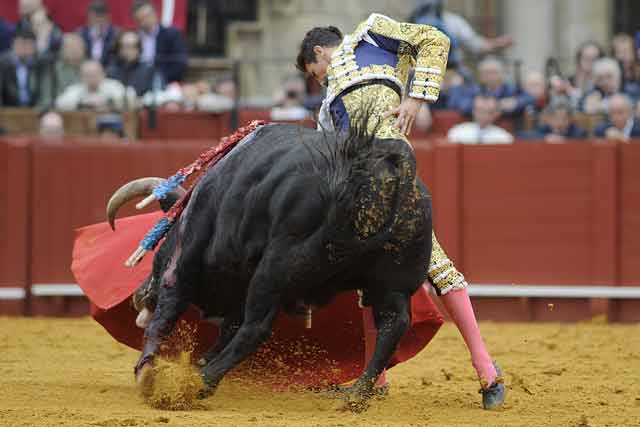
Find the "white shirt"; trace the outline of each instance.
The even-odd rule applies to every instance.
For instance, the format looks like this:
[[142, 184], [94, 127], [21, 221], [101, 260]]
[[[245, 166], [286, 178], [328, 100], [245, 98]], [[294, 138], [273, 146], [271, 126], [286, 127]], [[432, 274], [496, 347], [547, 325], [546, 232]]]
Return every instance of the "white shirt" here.
[[634, 119], [632, 118], [630, 118], [625, 125], [624, 130], [623, 128], [623, 133], [625, 137], [629, 138], [631, 137], [631, 133], [634, 125]]
[[27, 65], [19, 61], [16, 66], [16, 76], [18, 85], [19, 103], [24, 106], [29, 104], [30, 100], [30, 95], [28, 81], [28, 75], [29, 73]]
[[93, 28], [89, 32], [91, 39], [91, 57], [95, 60], [101, 61], [104, 48], [104, 35], [100, 36], [97, 35], [97, 31]]
[[56, 107], [63, 111], [72, 111], [77, 110], [89, 99], [94, 99], [98, 97], [108, 104], [118, 110], [122, 110], [125, 105], [125, 95], [128, 108], [132, 109], [136, 107], [136, 97], [135, 90], [130, 87], [125, 88], [119, 81], [107, 78], [106, 77], [96, 92], [90, 92], [86, 86], [82, 83], [74, 84], [65, 89], [61, 95], [56, 100]]
[[513, 137], [509, 132], [497, 126], [493, 125], [482, 128], [475, 122], [469, 122], [465, 123], [459, 124], [450, 129], [447, 135], [449, 142], [465, 144], [508, 144], [513, 143]]
[[156, 46], [157, 36], [159, 32], [159, 26], [156, 26], [153, 32], [149, 33], [141, 30], [138, 33], [140, 37], [142, 46], [141, 61], [150, 64], [154, 62], [156, 54]]

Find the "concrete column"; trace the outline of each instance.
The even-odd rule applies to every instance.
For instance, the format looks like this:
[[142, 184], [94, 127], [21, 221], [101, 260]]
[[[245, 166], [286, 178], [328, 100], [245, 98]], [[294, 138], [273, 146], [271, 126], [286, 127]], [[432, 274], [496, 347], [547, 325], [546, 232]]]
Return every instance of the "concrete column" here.
[[538, 70], [542, 72], [545, 60], [554, 49], [554, 3], [564, 3], [564, 1], [558, 2], [551, 0], [508, 0], [503, 3], [503, 18], [505, 34], [512, 36], [515, 41], [514, 46], [506, 51], [508, 60], [521, 60], [525, 69]]
[[557, 48], [554, 53], [567, 73], [573, 73], [575, 54], [580, 44], [588, 40], [594, 40], [606, 47], [609, 44], [613, 18], [613, 2], [598, 0], [565, 0], [557, 2], [555, 13], [556, 43]]

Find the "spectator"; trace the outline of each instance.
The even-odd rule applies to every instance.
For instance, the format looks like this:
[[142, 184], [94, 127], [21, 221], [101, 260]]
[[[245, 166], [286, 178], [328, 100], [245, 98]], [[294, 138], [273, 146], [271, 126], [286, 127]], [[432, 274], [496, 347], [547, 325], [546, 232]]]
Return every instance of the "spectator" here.
[[279, 94], [276, 95], [276, 106], [272, 108], [270, 114], [272, 120], [302, 120], [309, 117], [310, 112], [303, 107], [303, 103], [306, 89], [304, 79], [298, 76], [293, 76], [286, 79], [285, 80]]
[[115, 45], [116, 55], [113, 61], [109, 65], [107, 69], [107, 77], [120, 81], [125, 86], [129, 86], [134, 88], [139, 97], [151, 89], [153, 78], [153, 70], [151, 66], [140, 61], [141, 50], [141, 42], [138, 33], [131, 31], [125, 31], [120, 34], [117, 39]]
[[80, 70], [86, 54], [86, 49], [83, 38], [74, 32], [63, 35], [61, 57], [52, 66], [48, 67], [48, 72], [46, 73], [42, 82], [42, 94], [39, 104], [42, 108], [47, 109], [51, 107], [55, 99], [68, 87], [80, 81]]
[[593, 74], [595, 79], [594, 88], [585, 94], [580, 101], [579, 106], [580, 110], [589, 114], [608, 113], [609, 101], [610, 97], [622, 91], [628, 93], [626, 94], [632, 96], [637, 93], [631, 87], [622, 88], [622, 77], [620, 68], [615, 60], [611, 58], [603, 58], [596, 61], [593, 66]]
[[231, 75], [224, 75], [217, 80], [216, 81], [214, 87], [214, 92], [231, 100], [235, 100], [236, 96], [236, 85], [234, 80]]
[[560, 101], [549, 105], [544, 111], [545, 123], [538, 127], [538, 137], [543, 139], [547, 142], [552, 143], [560, 143], [564, 142], [568, 139], [582, 139], [587, 137], [586, 132], [575, 123], [573, 119], [573, 110], [569, 103]]
[[495, 38], [488, 38], [478, 35], [467, 21], [461, 16], [448, 12], [444, 10], [444, 0], [415, 0], [415, 8], [410, 17], [409, 22], [434, 26], [444, 33], [450, 38], [451, 44], [449, 55], [449, 66], [462, 69], [463, 65], [461, 47], [473, 54], [477, 56], [495, 52], [510, 46], [513, 44], [513, 39], [508, 36], [503, 36]]
[[172, 27], [166, 27], [159, 25], [155, 8], [149, 0], [135, 0], [132, 9], [132, 14], [138, 26], [138, 30], [142, 43], [142, 61], [151, 64], [161, 72], [165, 82], [170, 83], [176, 81], [182, 81], [186, 70], [187, 62], [187, 54], [184, 40], [180, 31]]
[[[456, 109], [451, 104], [452, 94], [456, 93], [457, 90], [472, 90], [471, 83], [465, 79], [465, 76], [455, 67], [448, 67], [440, 87], [440, 94], [437, 101], [433, 104], [428, 105], [432, 109]], [[426, 106], [426, 103], [422, 104]]]
[[124, 137], [124, 124], [122, 119], [119, 115], [113, 114], [99, 116], [96, 121], [96, 125], [99, 138], [103, 141], [114, 142], [121, 142]]
[[478, 94], [492, 97], [497, 99], [499, 111], [503, 116], [515, 117], [521, 115], [527, 107], [534, 104], [534, 98], [530, 95], [526, 93], [519, 93], [515, 86], [506, 82], [506, 75], [503, 63], [495, 57], [488, 57], [481, 61], [478, 67], [478, 77], [479, 85], [462, 85], [451, 89], [449, 105], [453, 108], [466, 115], [471, 115], [475, 98]]
[[634, 110], [633, 103], [629, 96], [622, 94], [615, 94], [610, 97], [609, 104], [609, 111], [608, 120], [595, 128], [595, 136], [617, 141], [628, 142], [630, 138], [636, 138], [640, 137], [640, 124], [633, 114]]
[[448, 140], [453, 143], [472, 144], [507, 144], [513, 142], [513, 137], [510, 133], [494, 124], [500, 115], [498, 100], [494, 97], [483, 95], [478, 95], [474, 98], [473, 105], [473, 122], [459, 124], [450, 129], [448, 133]]
[[115, 80], [106, 78], [101, 62], [93, 60], [88, 60], [83, 63], [81, 69], [81, 82], [70, 86], [57, 98], [56, 104], [59, 109], [66, 111], [81, 110], [83, 109], [97, 111], [118, 111], [123, 110], [125, 106], [132, 106], [135, 102], [135, 91], [130, 88], [126, 89], [121, 83]]
[[5, 106], [24, 107], [32, 107], [36, 105], [41, 95], [41, 82], [43, 74], [43, 65], [36, 55], [36, 41], [34, 33], [29, 30], [21, 29], [16, 31], [12, 46], [12, 51], [4, 55], [0, 60], [0, 94], [1, 104]]
[[622, 71], [622, 84], [623, 86], [632, 84], [637, 86], [639, 82], [639, 72], [640, 72], [636, 54], [635, 41], [631, 35], [623, 33], [620, 33], [615, 36], [612, 41], [612, 55], [618, 62]]
[[15, 27], [10, 22], [6, 21], [0, 17], [0, 54], [1, 54], [11, 49], [11, 44], [15, 30]]
[[232, 110], [235, 100], [235, 85], [232, 79], [230, 82], [226, 81], [219, 81], [213, 86], [207, 82], [202, 80], [194, 85], [197, 90], [198, 96], [195, 103], [196, 108], [201, 111], [216, 112], [222, 112]]
[[111, 23], [109, 10], [107, 2], [103, 0], [93, 0], [90, 4], [87, 10], [87, 25], [79, 29], [79, 32], [83, 38], [87, 47], [87, 58], [98, 60], [105, 66], [109, 65], [113, 59], [114, 47], [118, 33], [118, 29]]
[[33, 31], [31, 18], [33, 14], [37, 11], [42, 10], [46, 12], [42, 3], [42, 0], [19, 0], [18, 7], [19, 20], [16, 26], [16, 31], [21, 30], [29, 30]]
[[594, 62], [604, 57], [604, 51], [600, 45], [593, 41], [587, 41], [580, 46], [576, 55], [576, 70], [574, 75], [569, 78], [569, 82], [575, 91], [573, 97], [580, 99], [584, 94], [592, 89], [594, 85], [593, 67]]
[[41, 116], [39, 128], [39, 134], [42, 139], [48, 142], [62, 142], [65, 133], [64, 128], [64, 122], [62, 117], [58, 112], [50, 111], [45, 113]]
[[40, 56], [51, 59], [55, 58], [59, 52], [62, 41], [62, 31], [53, 22], [48, 15], [45, 9], [42, 8], [35, 11], [30, 18], [32, 27], [37, 39], [37, 51]]
[[548, 102], [547, 86], [544, 75], [538, 71], [528, 71], [525, 76], [522, 84], [524, 93], [530, 95], [534, 102], [527, 106], [527, 111], [537, 116], [546, 106]]

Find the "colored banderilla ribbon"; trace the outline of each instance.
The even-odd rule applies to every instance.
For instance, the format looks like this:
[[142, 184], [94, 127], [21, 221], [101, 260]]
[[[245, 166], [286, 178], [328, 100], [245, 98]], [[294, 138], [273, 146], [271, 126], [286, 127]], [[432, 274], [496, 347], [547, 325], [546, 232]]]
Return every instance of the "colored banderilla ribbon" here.
[[[182, 168], [175, 174], [154, 188], [153, 193], [136, 205], [136, 209], [142, 209], [156, 200], [165, 200], [168, 194], [179, 186], [190, 176], [196, 172], [204, 172], [212, 167], [227, 154], [245, 137], [266, 123], [260, 120], [256, 120], [244, 127], [240, 128], [232, 135], [222, 138], [219, 144], [201, 153], [197, 159], [187, 166]], [[146, 254], [154, 250], [158, 243], [168, 232], [179, 217], [188, 203], [194, 188], [204, 174], [200, 173], [185, 195], [181, 197], [153, 227], [145, 236], [138, 247], [125, 263], [126, 267], [132, 267], [138, 264]]]

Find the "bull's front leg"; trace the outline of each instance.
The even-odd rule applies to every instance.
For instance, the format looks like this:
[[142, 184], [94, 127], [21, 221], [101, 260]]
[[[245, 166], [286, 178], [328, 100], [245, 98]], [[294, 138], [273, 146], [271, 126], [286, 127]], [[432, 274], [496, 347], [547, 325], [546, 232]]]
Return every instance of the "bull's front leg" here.
[[377, 379], [386, 367], [397, 348], [410, 323], [410, 296], [402, 293], [392, 292], [383, 295], [373, 301], [373, 311], [377, 332], [375, 351], [364, 372], [353, 385], [346, 392], [347, 408], [357, 412], [366, 409], [368, 400], [374, 393], [374, 386]]
[[248, 292], [244, 313], [244, 318], [242, 324], [229, 343], [222, 351], [203, 368], [202, 375], [206, 389], [202, 393], [203, 398], [213, 392], [226, 373], [256, 351], [259, 347], [270, 335], [274, 321], [281, 305], [280, 291], [273, 278], [279, 275], [265, 271], [261, 274], [256, 273], [252, 279]]
[[142, 354], [135, 367], [134, 372], [138, 379], [143, 367], [151, 364], [159, 351], [161, 345], [169, 336], [173, 330], [177, 322], [187, 309], [190, 303], [190, 289], [188, 283], [179, 283], [174, 280], [164, 281], [168, 274], [173, 279], [175, 272], [173, 268], [171, 271], [167, 271], [163, 279], [163, 284], [159, 287], [158, 302], [144, 336], [144, 344]]

